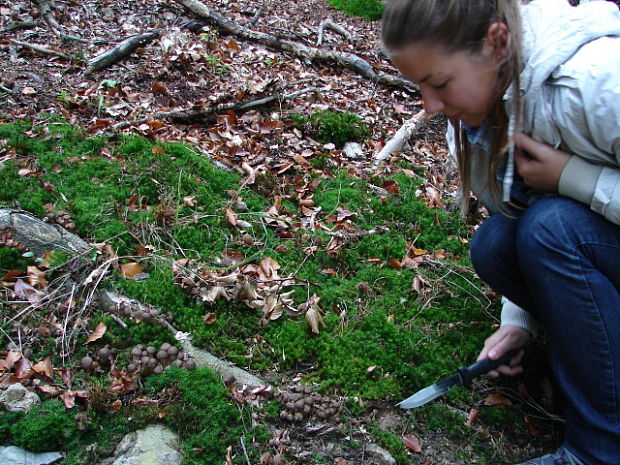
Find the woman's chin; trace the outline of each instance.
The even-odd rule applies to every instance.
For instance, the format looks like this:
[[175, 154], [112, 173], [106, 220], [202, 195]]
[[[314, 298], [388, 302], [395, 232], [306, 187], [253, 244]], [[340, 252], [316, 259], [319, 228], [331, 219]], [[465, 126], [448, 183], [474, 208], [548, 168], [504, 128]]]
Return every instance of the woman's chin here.
[[474, 127], [479, 126], [484, 122], [484, 118], [470, 115], [462, 114], [464, 113], [459, 113], [452, 118], [460, 121], [466, 125], [470, 127]]

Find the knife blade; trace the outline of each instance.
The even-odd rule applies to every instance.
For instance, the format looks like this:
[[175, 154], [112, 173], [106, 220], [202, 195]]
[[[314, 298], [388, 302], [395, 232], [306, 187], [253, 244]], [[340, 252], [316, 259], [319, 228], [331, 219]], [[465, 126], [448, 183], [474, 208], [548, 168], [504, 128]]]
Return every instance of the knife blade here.
[[501, 365], [508, 365], [514, 353], [508, 352], [498, 359], [494, 360], [487, 358], [481, 360], [467, 367], [459, 367], [456, 374], [450, 377], [424, 388], [411, 396], [395, 405], [404, 409], [410, 409], [419, 407], [441, 396], [456, 386], [462, 385], [468, 387], [471, 385], [471, 381], [476, 377], [485, 374]]

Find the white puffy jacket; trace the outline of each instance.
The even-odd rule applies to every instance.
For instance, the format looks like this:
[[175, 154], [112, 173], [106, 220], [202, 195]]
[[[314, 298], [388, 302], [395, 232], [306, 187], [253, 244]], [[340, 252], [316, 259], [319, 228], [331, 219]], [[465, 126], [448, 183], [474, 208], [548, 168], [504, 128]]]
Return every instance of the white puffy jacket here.
[[[520, 75], [520, 87], [522, 107], [521, 131], [539, 141], [572, 154], [560, 177], [558, 193], [586, 204], [613, 223], [620, 224], [620, 12], [614, 3], [603, 1], [588, 2], [572, 8], [565, 0], [535, 0], [521, 8], [523, 24], [523, 40], [522, 53], [524, 68]], [[491, 211], [496, 211], [500, 201], [480, 188], [486, 184], [488, 155], [477, 147], [472, 158], [472, 189]], [[536, 325], [530, 314], [505, 298], [501, 325], [515, 325], [534, 333]], [[512, 114], [511, 88], [504, 97], [507, 114]], [[507, 168], [504, 191], [511, 186], [512, 175]]]

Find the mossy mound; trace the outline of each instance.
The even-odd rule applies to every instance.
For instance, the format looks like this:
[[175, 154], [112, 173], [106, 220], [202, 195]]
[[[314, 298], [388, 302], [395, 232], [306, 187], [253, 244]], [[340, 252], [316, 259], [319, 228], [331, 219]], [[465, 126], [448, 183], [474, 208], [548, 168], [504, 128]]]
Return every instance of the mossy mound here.
[[[129, 279], [117, 272], [109, 273], [102, 284], [172, 314], [176, 328], [192, 334], [194, 343], [241, 366], [261, 372], [279, 372], [304, 368], [304, 382], [315, 384], [322, 392], [374, 400], [396, 401], [474, 361], [484, 338], [490, 334], [492, 325], [487, 313], [491, 304], [469, 266], [466, 241], [471, 231], [458, 215], [430, 208], [417, 197], [420, 179], [400, 173], [384, 179], [359, 179], [343, 171], [298, 173], [316, 185], [313, 197], [321, 228], [301, 228], [299, 198], [293, 186], [264, 175], [252, 188], [240, 188], [240, 176], [222, 171], [190, 147], [135, 137], [104, 138], [58, 122], [34, 128], [27, 122], [0, 126], [0, 140], [16, 155], [0, 169], [0, 207], [21, 208], [45, 217], [50, 205], [69, 213], [75, 222], [76, 233], [89, 242], [107, 243], [120, 257], [120, 262], [137, 261], [144, 270], [140, 279]], [[302, 316], [283, 315], [271, 322], [262, 313], [231, 299], [205, 304], [176, 285], [173, 264], [177, 259], [192, 258], [217, 270], [237, 271], [239, 263], [257, 265], [265, 256], [278, 263], [280, 276], [292, 277], [301, 284], [292, 288], [296, 306], [317, 295], [324, 324], [316, 334]], [[221, 453], [228, 440], [215, 441], [211, 432], [226, 431], [236, 434], [232, 424], [239, 421], [238, 413], [231, 409], [222, 386], [209, 373], [192, 374], [171, 370], [146, 382], [150, 392], [177, 393], [175, 402], [165, 403], [164, 418], [174, 428], [187, 429], [187, 453], [213, 439], [213, 457]], [[121, 328], [100, 308], [92, 317], [79, 342], [83, 342], [98, 322], [106, 322], [109, 331], [88, 350], [93, 350], [105, 344], [119, 348], [121, 365], [123, 350], [135, 344], [154, 345], [175, 342], [168, 330], [145, 321], [130, 319]], [[34, 264], [33, 260], [11, 249], [0, 249], [0, 273]], [[280, 218], [289, 218], [286, 228], [274, 226], [268, 210], [274, 203], [273, 192], [278, 192]], [[243, 229], [232, 226], [226, 216], [241, 198], [246, 208], [234, 212], [248, 224]], [[220, 421], [212, 426], [202, 410], [216, 409]], [[464, 391], [449, 398], [458, 403], [471, 402], [472, 396]], [[391, 194], [377, 195], [368, 183], [389, 187]], [[108, 428], [117, 433], [134, 427], [120, 422]], [[141, 417], [146, 424], [158, 412], [144, 409]], [[92, 422], [113, 422], [112, 417], [96, 415]], [[341, 242], [335, 242], [339, 230], [346, 232]], [[218, 261], [223, 257], [236, 257], [237, 262]], [[78, 343], [77, 357], [87, 350]], [[199, 415], [194, 419], [187, 417], [189, 411]], [[198, 388], [195, 376], [204, 377]]]

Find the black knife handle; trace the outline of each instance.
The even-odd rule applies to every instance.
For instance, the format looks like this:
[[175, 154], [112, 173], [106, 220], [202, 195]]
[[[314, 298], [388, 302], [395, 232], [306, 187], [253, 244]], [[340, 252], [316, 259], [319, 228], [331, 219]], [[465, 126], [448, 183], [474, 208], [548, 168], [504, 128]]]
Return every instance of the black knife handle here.
[[501, 365], [509, 365], [511, 359], [514, 355], [514, 351], [509, 351], [497, 360], [492, 360], [488, 358], [483, 359], [467, 367], [458, 367], [458, 373], [460, 374], [463, 385], [469, 387], [474, 378], [487, 373]]

